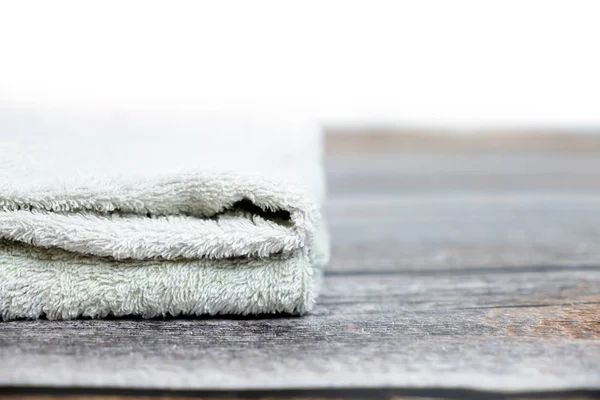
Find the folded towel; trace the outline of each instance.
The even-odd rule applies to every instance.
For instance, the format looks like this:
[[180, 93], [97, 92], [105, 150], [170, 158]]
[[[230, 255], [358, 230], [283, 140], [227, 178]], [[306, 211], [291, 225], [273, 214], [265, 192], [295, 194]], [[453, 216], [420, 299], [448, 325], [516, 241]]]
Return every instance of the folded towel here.
[[3, 319], [46, 317], [50, 319], [136, 315], [142, 316], [286, 313], [303, 314], [311, 310], [317, 297], [321, 267], [328, 261], [328, 237], [319, 210], [325, 193], [321, 157], [321, 136], [318, 127], [308, 124], [233, 118], [202, 118], [190, 115], [163, 114], [135, 111], [67, 111], [9, 107], [0, 108], [0, 312]]

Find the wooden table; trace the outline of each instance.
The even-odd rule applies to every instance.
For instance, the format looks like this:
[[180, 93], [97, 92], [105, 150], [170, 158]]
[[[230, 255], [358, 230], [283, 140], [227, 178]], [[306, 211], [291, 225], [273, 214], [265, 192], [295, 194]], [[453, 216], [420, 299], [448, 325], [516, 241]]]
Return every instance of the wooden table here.
[[[275, 398], [286, 395], [302, 398], [350, 397], [355, 398], [443, 397], [530, 398], [590, 398], [600, 389], [600, 141], [599, 137], [493, 135], [486, 137], [437, 138], [418, 135], [329, 135], [327, 165], [330, 193], [326, 211], [333, 239], [333, 259], [326, 271], [323, 290], [316, 312], [306, 318], [197, 318], [82, 320], [66, 322], [24, 321], [0, 323], [0, 382], [20, 386], [0, 388], [12, 398], [53, 398], [67, 394], [84, 398], [194, 395], [206, 398]], [[64, 389], [47, 389], [58, 384]]]

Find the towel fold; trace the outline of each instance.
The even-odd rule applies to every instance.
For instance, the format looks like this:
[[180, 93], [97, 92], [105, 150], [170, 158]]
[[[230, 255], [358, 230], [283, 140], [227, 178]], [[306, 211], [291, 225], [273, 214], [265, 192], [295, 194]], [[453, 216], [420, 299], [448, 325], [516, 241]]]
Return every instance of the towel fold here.
[[319, 127], [308, 124], [250, 118], [214, 118], [135, 111], [66, 111], [3, 106], [0, 110], [0, 312], [3, 319], [46, 317], [50, 319], [136, 315], [143, 316], [287, 313], [302, 314], [309, 312], [316, 301], [321, 268], [328, 261], [328, 237], [319, 209], [324, 197], [321, 138]]

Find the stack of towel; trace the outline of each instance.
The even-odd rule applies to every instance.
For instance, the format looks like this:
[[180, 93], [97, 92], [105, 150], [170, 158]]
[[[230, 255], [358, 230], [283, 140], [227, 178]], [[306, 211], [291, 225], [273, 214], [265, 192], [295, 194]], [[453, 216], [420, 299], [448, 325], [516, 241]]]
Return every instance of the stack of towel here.
[[3, 319], [45, 317], [53, 319], [134, 315], [143, 316], [288, 313], [305, 314], [315, 305], [321, 268], [328, 261], [328, 237], [319, 211], [325, 194], [320, 130], [315, 125], [256, 119], [209, 118], [175, 114], [169, 115], [135, 111], [67, 111], [3, 106], [0, 110], [0, 312]]

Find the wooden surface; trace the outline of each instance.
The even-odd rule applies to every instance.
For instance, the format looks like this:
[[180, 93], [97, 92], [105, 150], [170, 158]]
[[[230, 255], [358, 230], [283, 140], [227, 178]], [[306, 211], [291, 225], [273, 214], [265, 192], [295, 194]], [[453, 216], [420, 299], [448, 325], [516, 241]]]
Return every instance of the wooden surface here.
[[[32, 386], [95, 387], [196, 390], [251, 389], [263, 391], [250, 397], [276, 397], [290, 389], [300, 398], [349, 397], [398, 398], [402, 396], [473, 398], [473, 390], [483, 391], [488, 398], [555, 397], [593, 397], [600, 388], [600, 151], [547, 151], [516, 151], [512, 147], [481, 151], [424, 151], [413, 152], [364, 150], [338, 145], [347, 138], [329, 138], [327, 168], [331, 194], [325, 210], [332, 233], [333, 259], [326, 271], [322, 295], [314, 314], [304, 318], [199, 318], [83, 320], [66, 322], [24, 321], [0, 323], [0, 383], [22, 386], [11, 398], [24, 396]], [[360, 392], [335, 392], [336, 388], [362, 388]], [[393, 387], [395, 391], [376, 391]]]

